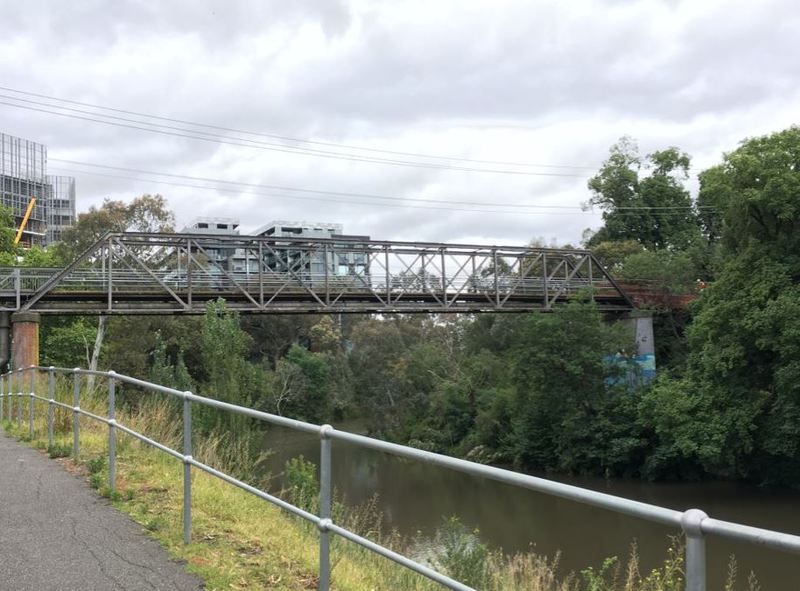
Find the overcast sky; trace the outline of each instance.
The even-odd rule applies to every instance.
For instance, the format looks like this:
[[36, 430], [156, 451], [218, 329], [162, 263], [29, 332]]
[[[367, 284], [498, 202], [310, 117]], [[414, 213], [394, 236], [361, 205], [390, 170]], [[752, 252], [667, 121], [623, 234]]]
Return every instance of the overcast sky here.
[[[347, 232], [387, 239], [520, 244], [537, 237], [549, 242], [577, 244], [585, 227], [598, 227], [599, 214], [576, 209], [589, 198], [586, 181], [606, 157], [609, 146], [624, 134], [636, 138], [643, 153], [675, 144], [692, 155], [695, 172], [715, 163], [744, 138], [784, 129], [800, 120], [800, 8], [793, 0], [709, 0], [681, 2], [456, 0], [392, 1], [300, 0], [69, 1], [1, 0], [0, 86], [29, 93], [242, 131], [204, 128], [0, 90], [0, 103], [0, 131], [47, 144], [51, 173], [77, 176], [79, 212], [110, 198], [128, 200], [143, 193], [162, 193], [176, 213], [179, 227], [197, 216], [237, 217], [245, 232], [274, 219], [340, 222]], [[120, 168], [205, 178], [214, 182], [131, 172]], [[328, 194], [269, 187], [336, 192]]]

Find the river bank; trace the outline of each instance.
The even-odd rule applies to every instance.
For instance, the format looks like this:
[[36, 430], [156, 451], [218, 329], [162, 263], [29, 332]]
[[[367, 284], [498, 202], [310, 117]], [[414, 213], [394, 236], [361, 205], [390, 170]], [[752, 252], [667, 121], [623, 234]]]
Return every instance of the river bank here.
[[[405, 536], [433, 537], [445, 518], [453, 515], [471, 530], [478, 530], [480, 539], [490, 547], [508, 553], [534, 551], [550, 557], [560, 552], [561, 572], [578, 571], [590, 564], [600, 564], [608, 555], [627, 556], [632, 543], [636, 541], [642, 570], [647, 570], [661, 565], [670, 544], [670, 537], [680, 533], [668, 528], [491, 481], [424, 464], [406, 461], [387, 455], [337, 443], [333, 448], [332, 469], [334, 485], [347, 504], [355, 506], [376, 497], [386, 529], [395, 529]], [[786, 489], [770, 490], [735, 482], [657, 483], [635, 480], [538, 475], [586, 488], [679, 510], [697, 507], [718, 518], [800, 535], [800, 493]], [[710, 590], [723, 587], [731, 554], [735, 555], [740, 574], [755, 572], [764, 590], [792, 591], [796, 589], [797, 557], [751, 546], [710, 539], [708, 546]], [[273, 452], [263, 468], [275, 476], [273, 486], [279, 489], [284, 462], [299, 455], [317, 463], [319, 443], [315, 438], [275, 427], [267, 433], [262, 445]], [[358, 421], [348, 421], [334, 426], [356, 432], [363, 430]]]
[[[202, 577], [209, 590], [266, 588], [291, 591], [316, 587], [318, 531], [259, 499], [203, 473], [193, 472], [193, 517], [192, 544], [182, 544], [181, 507], [182, 467], [179, 461], [122, 435], [117, 444], [117, 491], [107, 490], [107, 427], [84, 417], [81, 421], [81, 455], [79, 461], [63, 460], [62, 465], [85, 476], [98, 491], [111, 499], [113, 505], [139, 523], [177, 559], [186, 562], [188, 570]], [[390, 590], [429, 591], [440, 588], [432, 582], [334, 537], [332, 553], [334, 588], [343, 591]], [[596, 568], [587, 575], [562, 576], [553, 566], [553, 557], [531, 553], [509, 558], [488, 551], [482, 555], [491, 577], [477, 587], [488, 590], [527, 589], [534, 591], [580, 591], [593, 578], [601, 564], [584, 563]], [[636, 556], [627, 564], [625, 558], [607, 563], [618, 566], [619, 580], [612, 586], [602, 587], [611, 591], [671, 591], [680, 581], [680, 552], [663, 556], [663, 567], [654, 580], [639, 576]], [[178, 448], [180, 424], [173, 420], [172, 409], [166, 404], [144, 404], [133, 414], [118, 412], [119, 422], [154, 439]], [[232, 437], [196, 441], [195, 456], [224, 471], [230, 450], [237, 450]], [[47, 446], [44, 413], [38, 413], [33, 440], [27, 438], [27, 420], [20, 426], [5, 420], [3, 430], [44, 451]], [[56, 442], [48, 451], [55, 458], [70, 454], [70, 412], [56, 410]], [[371, 538], [392, 546], [394, 536], [365, 522]], [[82, 396], [84, 411], [103, 413], [104, 401]], [[461, 558], [472, 556], [460, 543]], [[342, 520], [360, 518], [357, 513]], [[668, 579], [669, 585], [657, 583]]]

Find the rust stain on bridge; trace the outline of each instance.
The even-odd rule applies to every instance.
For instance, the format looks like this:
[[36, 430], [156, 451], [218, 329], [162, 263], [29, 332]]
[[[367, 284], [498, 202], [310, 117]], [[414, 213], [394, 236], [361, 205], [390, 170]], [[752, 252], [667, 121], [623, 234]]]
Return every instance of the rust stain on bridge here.
[[174, 234], [110, 233], [80, 255], [73, 263], [62, 269], [0, 269], [0, 306], [7, 311], [34, 311], [49, 314], [203, 314], [207, 301], [224, 297], [229, 307], [244, 313], [401, 313], [424, 312], [442, 313], [546, 311], [583, 291], [605, 312], [626, 312], [635, 305], [588, 251], [581, 250], [342, 239], [322, 239]]

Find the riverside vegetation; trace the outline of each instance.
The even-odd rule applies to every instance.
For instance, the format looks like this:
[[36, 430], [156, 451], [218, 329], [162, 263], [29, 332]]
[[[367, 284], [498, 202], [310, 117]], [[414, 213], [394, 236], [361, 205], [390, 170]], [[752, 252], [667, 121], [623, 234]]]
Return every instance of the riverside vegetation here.
[[[654, 306], [659, 376], [651, 385], [637, 379], [634, 365], [608, 359], [632, 346], [631, 334], [604, 319], [589, 299], [579, 297], [549, 314], [367, 317], [344, 316], [238, 317], [220, 301], [210, 303], [205, 318], [112, 318], [99, 325], [92, 318], [45, 318], [42, 323], [43, 363], [68, 367], [91, 364], [278, 414], [319, 423], [350, 417], [363, 419], [375, 436], [443, 453], [530, 470], [667, 480], [736, 479], [785, 487], [800, 484], [800, 166], [800, 128], [794, 127], [771, 135], [749, 139], [723, 157], [720, 164], [700, 173], [699, 195], [693, 200], [686, 186], [691, 158], [676, 147], [641, 156], [631, 139], [620, 140], [589, 185], [591, 203], [603, 210], [603, 226], [583, 241], [617, 279], [642, 282], [665, 294], [696, 293], [696, 301], [686, 310]], [[110, 200], [84, 214], [54, 249], [24, 253], [20, 265], [64, 264], [108, 230], [166, 231], [174, 222], [163, 197], [146, 195], [127, 204]], [[241, 419], [209, 410], [198, 413], [197, 424], [231, 468], [247, 469], [258, 458], [257, 428]], [[130, 391], [127, 402], [133, 418], [147, 406], [149, 400]], [[0, 253], [15, 259], [8, 227], [0, 229]], [[168, 469], [146, 477], [162, 483]], [[175, 409], [163, 408], [165, 425]], [[234, 445], [225, 433], [242, 434]], [[310, 558], [304, 573], [314, 571]]]
[[[77, 463], [71, 459], [71, 411], [56, 407], [54, 414], [54, 445], [47, 447], [46, 413], [39, 402], [33, 439], [28, 436], [26, 415], [21, 424], [3, 419], [3, 430], [59, 460], [69, 469], [85, 474], [91, 486], [139, 524], [177, 559], [187, 562], [187, 569], [201, 577], [210, 591], [228, 589], [260, 589], [295, 590], [316, 588], [317, 529], [263, 501], [200, 471], [194, 471], [192, 484], [193, 538], [189, 545], [182, 544], [182, 463], [119, 432], [117, 444], [117, 486], [113, 492], [107, 487], [107, 426], [82, 416], [81, 420], [81, 453]], [[403, 539], [395, 533], [382, 531], [380, 515], [372, 502], [356, 508], [334, 503], [334, 521], [400, 552], [407, 552], [455, 578], [479, 589], [502, 591], [513, 589], [536, 591], [678, 591], [683, 589], [682, 549], [676, 539], [661, 567], [640, 574], [635, 545], [625, 562], [615, 556], [577, 573], [562, 573], [559, 568], [559, 557], [544, 557], [531, 552], [507, 556], [482, 544], [477, 532], [469, 532], [454, 518], [445, 521], [433, 540]], [[334, 590], [431, 590], [441, 588], [430, 581], [334, 536], [331, 542]], [[149, 399], [133, 407], [121, 401], [136, 389], [119, 388], [118, 422], [177, 449], [183, 438], [171, 403], [162, 399]], [[241, 446], [243, 439], [212, 434], [197, 438], [194, 451], [197, 459], [269, 489], [268, 478], [260, 477], [256, 462], [244, 465], [242, 457], [251, 457]], [[298, 457], [286, 464], [288, 487], [279, 494], [309, 511], [318, 510], [316, 466]], [[108, 402], [102, 393], [83, 390], [80, 406], [89, 412], [102, 415]], [[71, 380], [58, 379], [55, 399], [64, 402], [72, 398]], [[736, 565], [732, 558], [725, 591], [736, 590]], [[744, 588], [755, 591], [760, 587], [751, 573]]]
[[[103, 327], [107, 336], [100, 347], [95, 319], [46, 318], [42, 322], [44, 363], [68, 367], [89, 363], [283, 415], [320, 423], [350, 417], [365, 421], [372, 435], [434, 451], [531, 470], [664, 480], [740, 479], [763, 485], [800, 485], [800, 360], [800, 128], [794, 127], [768, 136], [750, 139], [723, 157], [720, 164], [700, 173], [699, 195], [693, 200], [686, 186], [690, 157], [675, 147], [641, 156], [632, 140], [622, 139], [589, 184], [591, 203], [603, 210], [603, 227], [585, 236], [585, 244], [617, 279], [642, 281], [658, 294], [697, 294], [688, 310], [670, 308], [669, 299], [654, 308], [659, 375], [653, 384], [636, 382], [634, 368], [606, 361], [623, 349], [630, 352], [633, 339], [618, 326], [605, 321], [589, 301], [575, 301], [549, 314], [457, 316], [258, 316], [239, 319], [220, 302], [211, 304], [206, 318], [110, 318]], [[171, 228], [173, 218], [162, 197], [143, 196], [127, 204], [111, 201], [84, 214], [48, 256], [62, 264], [108, 229], [149, 231]], [[30, 254], [32, 264], [43, 264], [40, 252]], [[203, 421], [219, 420], [212, 412]]]

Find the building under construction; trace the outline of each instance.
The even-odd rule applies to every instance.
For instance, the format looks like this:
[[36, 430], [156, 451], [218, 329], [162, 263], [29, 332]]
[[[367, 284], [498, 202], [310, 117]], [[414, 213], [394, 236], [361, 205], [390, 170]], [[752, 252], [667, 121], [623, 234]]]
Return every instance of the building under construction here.
[[44, 145], [28, 140], [0, 133], [0, 203], [12, 210], [15, 220], [15, 228], [23, 227], [20, 243], [26, 246], [38, 245], [45, 246], [59, 239], [61, 231], [75, 223], [75, 182], [72, 177], [47, 176], [47, 149]]

